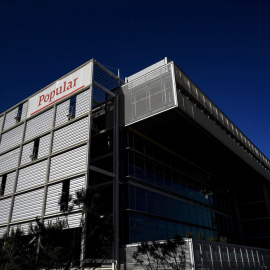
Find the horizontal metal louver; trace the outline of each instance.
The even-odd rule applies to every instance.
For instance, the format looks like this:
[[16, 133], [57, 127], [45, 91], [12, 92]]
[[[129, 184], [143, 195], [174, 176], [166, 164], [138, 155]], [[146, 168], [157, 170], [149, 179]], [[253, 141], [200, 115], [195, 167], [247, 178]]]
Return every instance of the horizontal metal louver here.
[[34, 141], [31, 142], [24, 145], [23, 146], [21, 160], [20, 165], [23, 165], [27, 163], [32, 161], [30, 155], [33, 153]]
[[7, 113], [6, 114], [4, 125], [4, 129], [2, 130], [6, 130], [11, 127], [15, 125], [16, 124], [16, 120], [15, 117], [17, 116], [18, 108], [17, 106], [16, 108], [15, 108]]
[[173, 81], [171, 64], [169, 64], [142, 76], [137, 79], [126, 84], [121, 87], [123, 93], [120, 97], [121, 122], [120, 124], [125, 126], [149, 117], [162, 112], [168, 109], [173, 108], [177, 106], [176, 91], [174, 81]]
[[7, 174], [6, 184], [5, 187], [5, 191], [4, 195], [7, 195], [13, 193], [14, 184], [16, 175], [16, 174], [15, 170], [14, 172]]
[[47, 196], [46, 205], [46, 209], [45, 214], [48, 215], [60, 212], [60, 207], [58, 204], [59, 200], [61, 196], [62, 190], [62, 182], [56, 184], [48, 186]]
[[27, 121], [27, 124], [25, 134], [25, 141], [26, 141], [39, 135], [51, 129], [52, 127], [53, 109], [51, 109]]
[[0, 199], [0, 224], [4, 224], [8, 222], [9, 215], [10, 211], [11, 197], [4, 199]]
[[19, 170], [18, 180], [17, 185], [16, 191], [24, 190], [30, 188], [40, 185], [45, 183], [46, 177], [47, 160], [43, 160], [45, 161], [39, 162]]
[[28, 105], [28, 102], [26, 102], [24, 103], [23, 104], [22, 112], [21, 117], [21, 121], [25, 119], [26, 117]]
[[23, 132], [23, 125], [21, 125], [3, 134], [2, 135], [0, 147], [0, 153], [9, 149], [10, 148], [15, 146], [21, 143]]
[[76, 109], [75, 116], [77, 117], [85, 113], [89, 112], [90, 109], [89, 104], [90, 93], [90, 89], [87, 90], [77, 95], [76, 100]]
[[[17, 228], [21, 228], [19, 229], [23, 230], [24, 234], [27, 235], [29, 234], [29, 227], [31, 223], [32, 222], [28, 222], [26, 223], [15, 224], [11, 226], [10, 225], [10, 230], [14, 229], [15, 231]], [[33, 221], [32, 224], [35, 224], [35, 221]]]
[[87, 140], [88, 136], [88, 117], [86, 117], [69, 125], [62, 128], [54, 132], [53, 147], [53, 152], [58, 151], [65, 148], [86, 140]]
[[58, 155], [51, 158], [50, 176], [49, 179], [50, 181], [69, 176], [77, 173], [84, 172], [86, 169], [86, 162], [87, 148], [87, 144], [82, 146]]
[[8, 171], [16, 167], [17, 167], [18, 162], [19, 152], [20, 148], [18, 148], [11, 151], [0, 156], [0, 174], [4, 172]]
[[3, 236], [7, 230], [7, 228], [5, 225], [4, 227], [0, 227], [0, 238], [3, 238]]
[[69, 108], [70, 100], [66, 100], [65, 102], [61, 103], [60, 104], [56, 106], [56, 113], [55, 126], [61, 125], [62, 124], [68, 121], [68, 117], [67, 117], [69, 110]]
[[[69, 194], [73, 197], [71, 198], [76, 199], [76, 191], [78, 191], [85, 187], [85, 176], [81, 176], [83, 177], [80, 177], [73, 179], [70, 180], [70, 187]], [[74, 207], [74, 209], [78, 208], [79, 207]]]
[[41, 158], [48, 155], [49, 154], [50, 138], [50, 134], [47, 135], [40, 138], [38, 153], [38, 158]]
[[15, 200], [14, 205], [12, 216], [12, 221], [14, 221], [26, 219], [33, 219], [37, 217], [37, 216], [41, 216], [42, 205], [43, 199], [44, 188], [43, 188], [25, 193], [18, 195], [15, 196]]
[[80, 227], [81, 223], [81, 221], [82, 213], [80, 212], [78, 213], [73, 213], [68, 215], [67, 217], [68, 227], [69, 229], [74, 228]]

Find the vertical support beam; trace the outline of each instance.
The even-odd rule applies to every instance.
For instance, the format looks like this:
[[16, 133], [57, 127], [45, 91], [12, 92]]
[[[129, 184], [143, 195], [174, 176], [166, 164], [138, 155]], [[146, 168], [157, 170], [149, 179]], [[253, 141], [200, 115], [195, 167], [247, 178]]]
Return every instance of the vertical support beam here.
[[[14, 194], [16, 191], [18, 179], [19, 172], [19, 168], [21, 160], [22, 153], [23, 147], [23, 145], [25, 134], [27, 123], [26, 119], [24, 119], [24, 121], [23, 126], [24, 124], [22, 138], [21, 140], [19, 154], [16, 170], [15, 179], [13, 188], [13, 192], [10, 206], [9, 219], [8, 217], [7, 233], [9, 234], [11, 220], [12, 218], [12, 214], [15, 200], [15, 196]], [[4, 122], [3, 125], [4, 127]]]
[[114, 172], [115, 176], [113, 180], [113, 222], [114, 234], [113, 253], [113, 257], [114, 261], [116, 264], [116, 269], [120, 269], [119, 256], [119, 96], [117, 95], [114, 99], [114, 134], [113, 139], [114, 137], [113, 146], [113, 164]]
[[[88, 135], [87, 150], [87, 154], [86, 163], [87, 171], [85, 183], [85, 190], [88, 189], [90, 181], [90, 159], [91, 139], [91, 134], [92, 118], [92, 114], [93, 94], [93, 87], [94, 67], [94, 63], [92, 58], [91, 65], [91, 72], [89, 76], [91, 76], [90, 85], [89, 105], [88, 124]], [[80, 266], [83, 270], [84, 268], [86, 257], [86, 243], [87, 239], [86, 235], [87, 221], [87, 213], [83, 213], [85, 214], [82, 217], [82, 226], [81, 243], [80, 262]]]
[[50, 140], [49, 151], [48, 156], [49, 154], [47, 161], [46, 176], [44, 189], [43, 200], [42, 211], [41, 215], [42, 223], [45, 214], [46, 206], [47, 193], [48, 189], [48, 185], [47, 185], [49, 181], [50, 166], [51, 162], [51, 156], [53, 144], [53, 136], [55, 123], [56, 113], [56, 105], [54, 105], [53, 110], [53, 116], [51, 129], [50, 136]]

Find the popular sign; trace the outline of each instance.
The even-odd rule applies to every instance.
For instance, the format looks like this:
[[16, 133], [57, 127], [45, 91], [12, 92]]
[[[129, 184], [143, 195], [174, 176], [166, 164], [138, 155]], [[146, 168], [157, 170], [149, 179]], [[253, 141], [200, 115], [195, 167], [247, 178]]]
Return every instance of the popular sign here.
[[42, 110], [54, 103], [62, 99], [87, 86], [91, 83], [91, 63], [89, 63], [71, 74], [55, 82], [55, 83], [33, 97], [29, 99], [27, 117], [29, 117]]

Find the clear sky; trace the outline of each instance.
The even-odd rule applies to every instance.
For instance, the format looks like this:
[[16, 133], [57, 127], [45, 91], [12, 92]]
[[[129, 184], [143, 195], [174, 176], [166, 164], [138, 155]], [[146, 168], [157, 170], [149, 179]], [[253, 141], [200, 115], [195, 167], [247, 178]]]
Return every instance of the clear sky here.
[[270, 159], [270, 130], [269, 123], [270, 109], [269, 105], [270, 91], [270, 0], [134, 0], [118, 1], [96, 0], [0, 0], [0, 113], [6, 110], [93, 57], [104, 65], [120, 69], [121, 77], [128, 76], [166, 57], [175, 62], [215, 103], [266, 156]]

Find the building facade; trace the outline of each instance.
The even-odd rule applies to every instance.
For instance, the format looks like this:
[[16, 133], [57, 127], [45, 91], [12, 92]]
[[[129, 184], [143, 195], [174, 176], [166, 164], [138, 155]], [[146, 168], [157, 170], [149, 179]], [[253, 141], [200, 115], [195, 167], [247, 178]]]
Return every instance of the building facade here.
[[[66, 193], [75, 196], [75, 191], [92, 185], [97, 188], [104, 194], [106, 208], [112, 217], [114, 229], [113, 259], [119, 261], [120, 247], [143, 241], [173, 238], [176, 233], [183, 236], [187, 234], [207, 240], [215, 238], [226, 237], [232, 244], [253, 246], [260, 248], [270, 248], [270, 210], [269, 161], [256, 147], [181, 70], [175, 63], [167, 58], [127, 78], [125, 82], [99, 63], [94, 58], [0, 115], [0, 180], [1, 186], [0, 209], [0, 238], [5, 231], [19, 225], [27, 231], [28, 225], [38, 216], [45, 222], [63, 218], [67, 220], [68, 230], [71, 231], [82, 226], [80, 208], [74, 208], [66, 217], [60, 210], [58, 202], [61, 194]], [[87, 258], [87, 251], [82, 251], [82, 258]]]

